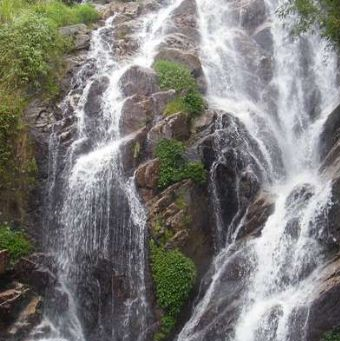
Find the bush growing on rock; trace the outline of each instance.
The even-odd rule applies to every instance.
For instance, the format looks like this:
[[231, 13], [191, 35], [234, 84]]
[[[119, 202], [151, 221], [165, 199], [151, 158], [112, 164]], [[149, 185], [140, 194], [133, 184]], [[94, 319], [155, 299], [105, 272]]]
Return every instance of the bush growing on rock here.
[[196, 272], [196, 268], [192, 260], [183, 255], [179, 250], [167, 250], [162, 246], [157, 246], [155, 242], [151, 240], [150, 245], [150, 250], [152, 274], [156, 289], [157, 304], [164, 310], [165, 314], [162, 318], [160, 330], [155, 336], [155, 340], [159, 341], [165, 338], [171, 331], [175, 325], [177, 317], [189, 296], [195, 282], [197, 274]]
[[185, 148], [183, 143], [175, 140], [162, 139], [158, 144], [156, 148], [156, 155], [160, 161], [160, 171], [158, 183], [158, 188], [163, 189], [174, 183], [178, 182], [185, 179], [190, 179], [199, 184], [203, 184], [206, 180], [206, 172], [202, 163], [198, 162], [187, 162], [184, 158], [184, 154]]
[[324, 335], [321, 341], [340, 341], [340, 331], [338, 330], [333, 330], [335, 331], [328, 332]]
[[201, 94], [199, 92], [197, 84], [189, 69], [182, 65], [173, 62], [162, 60], [160, 60], [155, 63], [154, 68], [158, 75], [161, 89], [166, 90], [175, 89], [178, 97], [167, 105], [165, 111], [165, 115], [171, 115], [178, 112], [186, 112], [193, 115], [193, 116], [198, 115], [204, 111], [204, 101]]
[[29, 254], [32, 249], [32, 245], [22, 232], [13, 231], [10, 227], [6, 225], [2, 225], [0, 228], [0, 250], [7, 249], [9, 253], [12, 264], [20, 258]]

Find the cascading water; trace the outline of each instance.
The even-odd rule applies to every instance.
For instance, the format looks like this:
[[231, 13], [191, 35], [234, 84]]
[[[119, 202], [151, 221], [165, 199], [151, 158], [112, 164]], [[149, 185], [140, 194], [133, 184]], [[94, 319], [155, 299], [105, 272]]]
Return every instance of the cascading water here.
[[[73, 81], [73, 88], [61, 105], [65, 118], [61, 123], [64, 133], [70, 125], [74, 139], [68, 142], [65, 133], [52, 135], [50, 150], [49, 200], [47, 225], [49, 234], [45, 247], [57, 256], [58, 281], [59, 286], [47, 301], [44, 323], [35, 331], [38, 336], [47, 324], [50, 330], [49, 335], [40, 340], [76, 341], [93, 340], [146, 340], [150, 317], [146, 296], [145, 277], [145, 233], [146, 215], [135, 190], [133, 178], [128, 178], [123, 172], [121, 148], [134, 136], [121, 137], [119, 125], [120, 117], [125, 99], [120, 88], [120, 78], [132, 65], [151, 66], [157, 46], [161, 43], [172, 12], [182, 1], [164, 1], [159, 9], [139, 18], [134, 36], [139, 48], [134, 56], [118, 59], [112, 48], [115, 20], [115, 16], [107, 19], [105, 25], [94, 32], [87, 60]], [[112, 288], [112, 282], [121, 283]], [[59, 310], [64, 304], [68, 308]], [[73, 124], [76, 116], [76, 130]]]
[[[330, 182], [319, 175], [318, 137], [326, 117], [326, 108], [336, 102], [336, 59], [320, 38], [308, 36], [293, 40], [274, 11], [282, 4], [273, 0], [255, 1], [196, 0], [199, 14], [199, 27], [201, 38], [201, 59], [208, 84], [207, 102], [218, 114], [215, 124], [214, 145], [216, 157], [210, 168], [210, 185], [216, 217], [216, 248], [218, 253], [209, 272], [209, 279], [190, 319], [178, 336], [178, 341], [220, 340], [245, 341], [300, 341], [304, 339], [304, 330], [308, 317], [308, 309], [318, 277], [317, 267], [322, 263], [322, 249], [316, 238], [325, 226], [325, 216], [330, 203]], [[93, 33], [91, 48], [86, 62], [73, 81], [73, 88], [61, 105], [64, 119], [59, 124], [63, 127], [51, 137], [50, 157], [48, 238], [46, 245], [57, 257], [59, 287], [48, 297], [44, 323], [39, 327], [50, 326], [50, 334], [42, 340], [55, 341], [85, 341], [102, 340], [148, 341], [150, 320], [145, 281], [145, 232], [146, 216], [134, 187], [134, 179], [124, 174], [122, 148], [133, 136], [121, 136], [119, 124], [125, 99], [120, 88], [121, 76], [133, 65], [150, 66], [157, 49], [164, 39], [171, 14], [183, 0], [159, 1], [160, 9], [138, 19], [133, 38], [139, 47], [132, 57], [118, 58], [112, 48], [115, 17], [109, 18], [104, 25]], [[276, 203], [273, 211], [256, 237], [242, 238], [250, 201], [260, 188]], [[224, 185], [224, 194], [235, 199], [231, 208], [223, 200], [220, 187]], [[220, 181], [224, 168], [233, 176], [226, 185]]]
[[[245, 341], [305, 341], [305, 328], [308, 318], [308, 306], [312, 299], [318, 278], [318, 268], [322, 263], [322, 249], [317, 240], [326, 225], [325, 217], [330, 206], [330, 181], [321, 177], [319, 170], [318, 139], [329, 108], [337, 104], [336, 57], [319, 37], [307, 35], [294, 39], [275, 12], [284, 2], [270, 1], [222, 1], [196, 0], [200, 18], [201, 46], [201, 59], [208, 82], [208, 100], [210, 107], [232, 113], [229, 124], [223, 124], [223, 111], [216, 124], [215, 145], [217, 157], [211, 169], [210, 177], [216, 217], [219, 254], [215, 259], [209, 274], [213, 274], [202, 298], [194, 308], [192, 316], [178, 336], [178, 341], [218, 341], [222, 340]], [[219, 196], [217, 179], [219, 166], [234, 160], [235, 157], [244, 160], [242, 171], [249, 173], [261, 183], [267, 194], [274, 199], [275, 205], [261, 232], [254, 238], [240, 239], [247, 207], [240, 205], [240, 178], [236, 177], [235, 195], [238, 203], [233, 219], [226, 221], [223, 217], [223, 202]], [[240, 128], [235, 127], [235, 122], [240, 122], [237, 127], [245, 127], [250, 137], [240, 134]], [[229, 158], [232, 150], [234, 159]]]

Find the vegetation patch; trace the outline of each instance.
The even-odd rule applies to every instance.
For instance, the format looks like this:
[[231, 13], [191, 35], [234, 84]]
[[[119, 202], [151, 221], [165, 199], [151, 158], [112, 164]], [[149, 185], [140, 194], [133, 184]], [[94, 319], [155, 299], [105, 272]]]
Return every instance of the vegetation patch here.
[[339, 330], [335, 330], [333, 331], [327, 332], [323, 337], [321, 341], [340, 341], [340, 332]]
[[320, 32], [322, 36], [329, 40], [331, 42], [339, 47], [340, 45], [340, 2], [332, 0], [289, 0], [288, 4], [279, 9], [279, 13], [282, 17], [286, 17], [290, 15], [295, 15], [296, 21], [293, 32], [297, 34], [307, 31], [311, 29]]
[[158, 246], [154, 241], [150, 241], [150, 251], [152, 274], [156, 289], [157, 304], [164, 310], [164, 315], [161, 321], [161, 328], [155, 336], [155, 340], [158, 341], [163, 340], [171, 331], [175, 326], [177, 317], [189, 296], [195, 282], [197, 274], [196, 272], [196, 268], [192, 260], [183, 255], [179, 250], [167, 250], [162, 246]]
[[166, 90], [172, 89], [176, 90], [177, 98], [168, 104], [165, 110], [165, 115], [171, 115], [178, 112], [186, 112], [194, 116], [196, 116], [202, 113], [204, 109], [204, 101], [199, 91], [196, 80], [192, 75], [189, 69], [182, 65], [173, 62], [162, 60], [160, 60], [155, 63], [154, 68], [158, 75], [161, 89]]
[[7, 225], [2, 225], [0, 228], [0, 250], [6, 249], [9, 252], [11, 263], [14, 263], [22, 257], [27, 256], [32, 250], [32, 246], [29, 240], [25, 236], [22, 232], [14, 231]]
[[183, 143], [175, 140], [162, 139], [158, 144], [156, 148], [156, 155], [160, 161], [160, 171], [158, 185], [159, 189], [164, 189], [170, 185], [185, 179], [190, 179], [196, 183], [201, 184], [205, 183], [207, 175], [203, 165], [201, 162], [189, 162], [185, 160], [184, 155], [185, 148]]

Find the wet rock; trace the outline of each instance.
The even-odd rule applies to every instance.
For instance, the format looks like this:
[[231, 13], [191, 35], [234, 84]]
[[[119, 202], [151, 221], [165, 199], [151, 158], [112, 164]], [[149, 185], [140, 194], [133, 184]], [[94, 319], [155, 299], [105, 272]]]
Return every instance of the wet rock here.
[[264, 50], [270, 55], [274, 54], [273, 53], [274, 46], [273, 45], [273, 37], [271, 31], [270, 26], [266, 25], [264, 27], [260, 27], [259, 29], [255, 31], [252, 37], [260, 47]]
[[128, 138], [120, 145], [122, 158], [121, 160], [123, 168], [124, 173], [128, 175], [132, 175], [135, 169], [136, 169], [143, 159], [145, 151], [145, 146], [147, 133], [147, 129], [143, 128], [128, 136]]
[[173, 11], [172, 16], [173, 25], [168, 28], [168, 34], [174, 34], [181, 35], [182, 39], [186, 40], [186, 45], [191, 45], [195, 46], [199, 42], [200, 36], [197, 27], [197, 8], [195, 0], [185, 0]]
[[71, 38], [73, 43], [73, 49], [76, 50], [88, 49], [90, 45], [91, 33], [91, 32], [85, 24], [75, 24], [77, 25], [73, 25], [60, 28], [59, 31], [62, 35], [68, 38]]
[[320, 136], [319, 143], [319, 149], [321, 157], [325, 158], [339, 139], [340, 135], [340, 104], [332, 112], [328, 117], [324, 124], [322, 132]]
[[340, 245], [340, 199], [339, 201], [340, 195], [340, 177], [336, 177], [332, 182], [332, 187], [331, 200], [333, 204], [330, 207], [327, 216], [327, 224], [325, 224], [325, 230], [320, 232], [322, 242], [327, 244], [331, 246]]
[[167, 91], [163, 91], [152, 94], [150, 98], [152, 107], [152, 112], [154, 116], [158, 116], [163, 114], [164, 111], [167, 104], [172, 100], [176, 98], [176, 91], [174, 90], [169, 90]]
[[242, 6], [240, 12], [240, 18], [241, 24], [245, 29], [249, 31], [253, 31], [257, 27], [263, 23], [266, 19], [266, 6], [264, 1], [262, 0], [252, 0], [244, 3], [242, 3]]
[[107, 89], [109, 85], [109, 79], [106, 77], [101, 77], [100, 79], [96, 79], [91, 85], [89, 91], [86, 103], [84, 107], [85, 112], [87, 117], [92, 118], [96, 118], [94, 117], [101, 113], [102, 97], [104, 93]]
[[124, 103], [119, 124], [122, 136], [127, 135], [142, 128], [152, 119], [151, 107], [150, 98], [141, 97], [137, 95], [135, 95], [127, 99]]
[[[56, 283], [56, 275], [52, 272], [53, 268], [52, 264], [47, 265], [47, 258], [44, 256], [40, 256], [40, 259], [34, 255], [30, 258], [21, 258], [15, 266], [14, 270], [15, 274], [15, 277], [24, 283], [28, 284], [29, 286], [42, 295], [44, 295], [46, 289], [54, 287]], [[48, 262], [52, 262], [49, 259]]]
[[192, 131], [197, 133], [200, 132], [205, 129], [213, 123], [216, 118], [216, 114], [214, 111], [208, 110], [205, 112], [200, 116], [196, 119], [194, 121], [192, 124]]
[[150, 130], [148, 134], [148, 145], [152, 152], [153, 152], [158, 142], [162, 139], [176, 139], [180, 141], [183, 141], [188, 139], [190, 135], [190, 120], [187, 114], [183, 113], [178, 113], [165, 118], [161, 121], [153, 126]]
[[33, 328], [35, 326], [39, 324], [41, 320], [42, 316], [42, 298], [38, 296], [33, 297], [20, 313], [18, 318], [12, 326], [10, 327], [8, 332], [9, 338], [12, 338], [14, 340], [19, 340], [30, 332]]
[[0, 292], [0, 326], [3, 325], [1, 329], [4, 329], [11, 325], [15, 320], [20, 312], [22, 308], [28, 301], [32, 295], [32, 291], [27, 286], [17, 282], [13, 282], [8, 288]]
[[151, 69], [138, 66], [133, 66], [127, 70], [121, 77], [120, 84], [123, 94], [128, 97], [134, 95], [144, 96], [148, 96], [159, 91], [160, 91], [158, 84], [158, 79], [156, 73]]
[[275, 206], [275, 198], [270, 193], [266, 192], [260, 192], [256, 199], [254, 201], [248, 208], [241, 227], [239, 232], [236, 238], [242, 238], [249, 235], [256, 236], [260, 233], [266, 222], [269, 216], [274, 212]]
[[227, 238], [237, 226], [250, 203], [254, 200], [259, 190], [262, 179], [262, 172], [254, 155], [261, 159], [264, 165], [265, 161], [257, 144], [248, 133], [243, 125], [237, 120], [230, 115], [225, 113], [219, 113], [215, 122], [215, 126], [213, 131], [208, 130], [209, 134], [200, 141], [199, 148], [202, 160], [208, 170], [210, 168], [210, 175], [214, 191], [215, 200], [219, 208], [220, 219], [222, 219], [225, 230], [219, 238], [220, 245], [224, 245], [226, 241], [222, 238]]
[[339, 273], [340, 266], [340, 256], [337, 255], [328, 262], [320, 272], [321, 283], [318, 287], [311, 305], [308, 318], [307, 331], [306, 339], [309, 341], [319, 341], [324, 334], [332, 329], [340, 327], [340, 271]]
[[158, 181], [159, 175], [159, 160], [157, 159], [148, 161], [143, 164], [136, 170], [135, 177], [137, 186], [144, 201], [146, 202], [152, 198], [155, 194], [157, 190]]

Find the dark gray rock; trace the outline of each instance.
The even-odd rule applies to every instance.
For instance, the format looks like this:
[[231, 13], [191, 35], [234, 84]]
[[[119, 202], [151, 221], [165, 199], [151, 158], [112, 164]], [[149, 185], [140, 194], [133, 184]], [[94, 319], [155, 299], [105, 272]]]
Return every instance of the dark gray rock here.
[[90, 45], [91, 33], [91, 32], [85, 24], [75, 24], [77, 25], [73, 25], [60, 28], [59, 31], [62, 35], [72, 39], [73, 45], [73, 49], [76, 50], [88, 49]]
[[264, 1], [262, 0], [253, 0], [249, 1], [245, 2], [247, 3], [243, 3], [240, 12], [240, 17], [241, 25], [247, 30], [251, 32], [253, 31], [266, 20], [266, 6]]
[[328, 117], [324, 124], [322, 133], [321, 133], [319, 141], [319, 148], [320, 154], [322, 159], [325, 158], [332, 148], [340, 138], [340, 104], [332, 112]]
[[260, 47], [270, 55], [274, 54], [273, 53], [274, 46], [273, 45], [273, 38], [270, 27], [266, 26], [262, 28], [254, 33], [252, 37]]
[[139, 66], [133, 66], [127, 70], [121, 77], [120, 84], [123, 94], [128, 97], [134, 95], [144, 96], [148, 96], [159, 91], [160, 91], [158, 84], [158, 79], [156, 73], [151, 69], [147, 68], [143, 68]]

